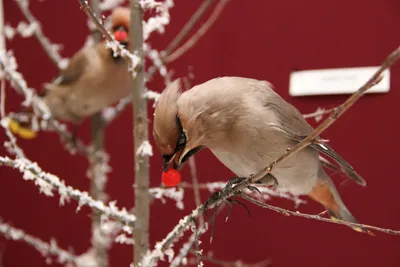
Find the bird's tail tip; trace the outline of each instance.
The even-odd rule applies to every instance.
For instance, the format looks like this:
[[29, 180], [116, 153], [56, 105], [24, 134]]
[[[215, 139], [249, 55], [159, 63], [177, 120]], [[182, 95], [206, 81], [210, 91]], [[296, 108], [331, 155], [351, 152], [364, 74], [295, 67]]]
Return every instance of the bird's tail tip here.
[[359, 224], [357, 225], [352, 225], [347, 227], [349, 227], [355, 231], [362, 233], [367, 234], [371, 236], [375, 236], [375, 233], [374, 233], [368, 229], [367, 229], [360, 224], [349, 211], [346, 207], [341, 207], [339, 213], [333, 212], [334, 211], [328, 209], [328, 213], [330, 216], [331, 220], [340, 220], [356, 224]]
[[37, 136], [37, 132], [13, 118], [12, 118], [9, 120], [8, 127], [13, 134], [19, 136], [20, 138], [27, 139], [32, 139], [36, 137]]

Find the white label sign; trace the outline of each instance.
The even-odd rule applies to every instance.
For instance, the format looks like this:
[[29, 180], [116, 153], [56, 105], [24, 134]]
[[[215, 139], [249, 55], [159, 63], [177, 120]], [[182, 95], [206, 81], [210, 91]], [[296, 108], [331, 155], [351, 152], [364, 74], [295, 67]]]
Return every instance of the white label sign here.
[[[380, 67], [362, 67], [358, 68], [345, 68], [329, 69], [296, 71], [290, 74], [290, 78], [289, 95], [294, 96], [321, 95], [351, 94], [353, 93], [372, 77], [372, 76]], [[390, 88], [390, 70], [383, 71], [383, 77], [382, 81], [373, 87], [368, 89], [367, 93], [387, 93]]]

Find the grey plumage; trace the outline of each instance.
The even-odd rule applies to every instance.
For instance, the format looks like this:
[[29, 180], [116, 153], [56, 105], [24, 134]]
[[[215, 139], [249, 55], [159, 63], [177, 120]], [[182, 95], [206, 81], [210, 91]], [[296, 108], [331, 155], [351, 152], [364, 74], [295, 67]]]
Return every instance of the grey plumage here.
[[[174, 160], [180, 164], [185, 153], [199, 146], [207, 146], [219, 160], [239, 177], [246, 177], [259, 171], [283, 154], [287, 149], [293, 146], [311, 133], [313, 129], [305, 120], [299, 111], [280, 97], [273, 89], [272, 85], [265, 81], [236, 77], [223, 77], [210, 80], [187, 91], [179, 94], [179, 86], [175, 85], [167, 88], [159, 98], [164, 104], [160, 107], [156, 106], [156, 112], [163, 113], [168, 106], [177, 110], [176, 114], [182, 123], [183, 129], [187, 136], [186, 150], [182, 152], [177, 151]], [[333, 183], [324, 170], [319, 159], [319, 153], [323, 153], [336, 161], [349, 176], [361, 185], [365, 185], [363, 178], [357, 174], [351, 166], [329, 146], [321, 140], [317, 140], [310, 146], [305, 148], [273, 168], [271, 173], [277, 181], [277, 189], [297, 195], [307, 195], [323, 204], [333, 217], [353, 222], [357, 222], [342, 201]], [[175, 104], [166, 100], [162, 95], [171, 94], [170, 90], [174, 91], [180, 95]], [[160, 128], [165, 123], [155, 117], [154, 128]]]

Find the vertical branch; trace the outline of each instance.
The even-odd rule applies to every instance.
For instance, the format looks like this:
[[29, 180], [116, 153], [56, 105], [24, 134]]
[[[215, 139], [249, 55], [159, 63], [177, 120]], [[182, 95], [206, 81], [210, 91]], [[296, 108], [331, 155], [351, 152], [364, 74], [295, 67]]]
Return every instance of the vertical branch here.
[[[0, 0], [0, 52], [3, 51], [5, 52], [6, 48], [5, 38], [4, 31], [4, 5], [3, 0]], [[1, 90], [0, 95], [1, 93], [0, 104], [0, 109], [1, 117], [2, 119], [5, 115], [5, 74], [4, 72], [3, 77], [0, 77], [1, 79]]]
[[133, 115], [133, 122], [134, 128], [133, 132], [134, 144], [134, 156], [135, 184], [134, 188], [135, 194], [135, 211], [137, 219], [133, 233], [134, 241], [134, 266], [138, 266], [148, 249], [149, 219], [149, 204], [150, 200], [149, 189], [149, 168], [148, 155], [139, 150], [143, 143], [148, 141], [148, 129], [147, 98], [145, 97], [144, 74], [143, 34], [142, 19], [142, 10], [140, 5], [137, 0], [131, 0], [131, 15], [130, 40], [132, 52], [139, 57], [141, 63], [134, 74], [133, 83], [133, 97], [132, 101], [134, 114]]
[[5, 49], [5, 43], [4, 26], [4, 5], [3, 0], [0, 0], [0, 51], [6, 50]]
[[[191, 156], [188, 161], [190, 169], [192, 180], [194, 196], [194, 198], [196, 206], [200, 206], [202, 204], [201, 202], [201, 198], [197, 173], [195, 158], [195, 156]], [[191, 87], [191, 85], [189, 80], [190, 74], [188, 76], [183, 78], [183, 82], [184, 84], [185, 90], [189, 90]], [[204, 226], [204, 218], [202, 214], [201, 214], [199, 218], [199, 226], [202, 227]]]
[[[92, 144], [94, 151], [89, 155], [90, 169], [90, 193], [93, 198], [103, 201], [105, 201], [107, 196], [105, 192], [104, 192], [106, 184], [106, 173], [101, 170], [102, 166], [104, 163], [103, 153], [104, 149], [104, 125], [101, 112], [99, 112], [91, 117], [91, 126]], [[96, 263], [98, 267], [108, 267], [108, 249], [105, 234], [101, 229], [101, 213], [95, 210], [92, 210], [92, 245], [94, 250]], [[99, 0], [91, 0], [91, 8], [98, 17], [101, 16], [101, 12], [99, 8]], [[95, 30], [92, 34], [95, 42], [97, 43], [101, 41], [101, 33]]]

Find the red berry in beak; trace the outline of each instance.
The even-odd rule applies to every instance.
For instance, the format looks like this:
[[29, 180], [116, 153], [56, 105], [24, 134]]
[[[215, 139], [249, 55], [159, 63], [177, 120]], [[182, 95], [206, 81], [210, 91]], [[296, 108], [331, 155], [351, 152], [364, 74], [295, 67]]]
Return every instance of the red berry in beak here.
[[181, 179], [181, 175], [180, 175], [179, 171], [178, 171], [174, 169], [168, 169], [167, 171], [162, 173], [162, 181], [166, 186], [171, 187], [175, 186], [180, 183]]
[[128, 36], [128, 33], [124, 31], [117, 31], [115, 32], [114, 33], [114, 37], [117, 41], [121, 42], [126, 40]]

